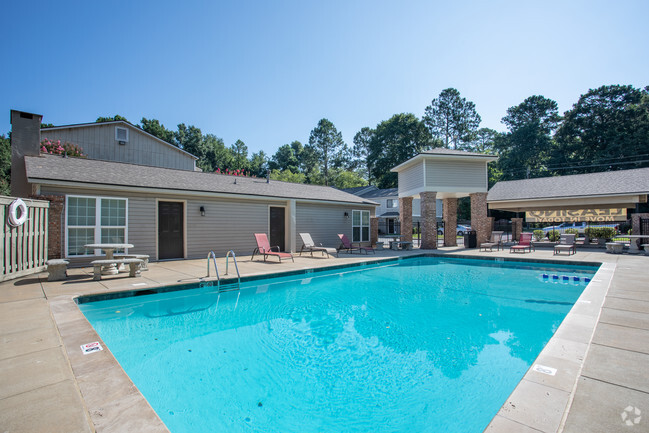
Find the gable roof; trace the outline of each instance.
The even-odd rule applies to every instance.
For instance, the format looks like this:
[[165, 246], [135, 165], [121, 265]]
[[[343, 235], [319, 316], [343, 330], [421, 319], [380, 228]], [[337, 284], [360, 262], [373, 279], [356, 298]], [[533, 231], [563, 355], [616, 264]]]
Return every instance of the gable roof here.
[[252, 178], [139, 165], [79, 158], [66, 158], [50, 155], [26, 156], [25, 161], [27, 176], [29, 183], [76, 186], [118, 190], [131, 189], [163, 190], [168, 192], [230, 194], [234, 196], [267, 197], [376, 205], [376, 203], [331, 187], [314, 185], [299, 184], [273, 180], [267, 181], [263, 178]]
[[52, 131], [62, 129], [70, 129], [102, 126], [114, 124], [116, 125], [120, 124], [129, 127], [133, 130], [169, 147], [190, 157], [195, 160], [200, 159], [192, 154], [147, 132], [136, 125], [130, 123], [130, 122], [118, 120], [119, 121], [98, 122], [78, 124], [63, 125], [44, 128], [41, 128], [41, 132]]
[[639, 168], [641, 169], [623, 170], [573, 175], [497, 182], [490, 190], [487, 197], [487, 201], [523, 200], [549, 198], [561, 198], [635, 194], [649, 194], [649, 168]]
[[429, 160], [438, 160], [442, 161], [451, 160], [476, 161], [482, 161], [486, 163], [494, 161], [498, 159], [498, 156], [493, 155], [443, 148], [434, 148], [434, 149], [423, 151], [402, 163], [394, 167], [389, 171], [394, 172], [400, 172], [424, 159]]

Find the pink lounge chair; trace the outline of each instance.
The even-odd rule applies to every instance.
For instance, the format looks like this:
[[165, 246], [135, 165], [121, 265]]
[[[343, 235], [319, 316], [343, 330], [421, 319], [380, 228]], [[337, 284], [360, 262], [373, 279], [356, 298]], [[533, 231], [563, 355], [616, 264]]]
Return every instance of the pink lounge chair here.
[[349, 240], [345, 234], [337, 234], [342, 243], [338, 250], [345, 250], [350, 253], [353, 253], [354, 250], [358, 250], [361, 254], [363, 250], [368, 255], [368, 251], [372, 251], [375, 255], [375, 250], [371, 247], [365, 247], [360, 245], [354, 246]]
[[521, 251], [524, 253], [526, 249], [529, 249], [529, 252], [532, 252], [534, 249], [532, 242], [531, 243], [533, 234], [531, 233], [520, 233], [519, 243], [510, 247], [510, 253], [514, 251]]
[[[279, 246], [271, 247], [267, 235], [264, 233], [255, 233], [254, 236], [256, 240], [257, 246], [253, 252], [251, 259], [254, 259], [255, 254], [257, 253], [264, 256], [264, 262], [268, 256], [277, 256], [280, 262], [282, 258], [291, 258], [294, 263], [294, 259], [291, 253], [279, 252]], [[272, 251], [274, 247], [277, 251]]]

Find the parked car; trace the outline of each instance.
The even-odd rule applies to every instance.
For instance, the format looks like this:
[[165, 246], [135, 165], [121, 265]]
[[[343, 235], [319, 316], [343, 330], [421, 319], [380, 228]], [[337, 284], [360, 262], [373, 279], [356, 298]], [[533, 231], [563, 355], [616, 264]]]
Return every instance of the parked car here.
[[[471, 227], [466, 225], [458, 224], [456, 230], [456, 235], [459, 236], [463, 236], [467, 231], [471, 231], [472, 229]], [[438, 227], [437, 231], [438, 235], [443, 235], [444, 233], [444, 227]]]
[[585, 234], [585, 229], [589, 227], [594, 228], [611, 227], [617, 229], [619, 224], [590, 224], [590, 225], [586, 222], [567, 222], [556, 225], [542, 228], [543, 232], [547, 235], [550, 231], [557, 231], [564, 234], [567, 229], [577, 229], [580, 236]]

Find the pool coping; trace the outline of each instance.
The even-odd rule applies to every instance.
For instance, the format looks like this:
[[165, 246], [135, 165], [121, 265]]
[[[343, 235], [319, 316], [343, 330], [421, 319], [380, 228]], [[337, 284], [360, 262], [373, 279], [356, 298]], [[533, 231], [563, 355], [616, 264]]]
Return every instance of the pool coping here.
[[[587, 285], [556, 331], [491, 421], [485, 431], [501, 431], [514, 426], [531, 428], [535, 431], [552, 432], [561, 431], [566, 419], [580, 374], [617, 264], [608, 262], [565, 260], [519, 257], [494, 257], [464, 254], [420, 252], [397, 257], [374, 258], [361, 262], [246, 276], [241, 278], [241, 283], [275, 277], [285, 277], [330, 271], [345, 268], [361, 267], [419, 257], [431, 257], [480, 260], [499, 262], [523, 262], [539, 264], [599, 267], [591, 282]], [[71, 336], [78, 336], [80, 325], [88, 337], [94, 333], [95, 341], [103, 342], [77, 305], [89, 301], [119, 298], [151, 293], [161, 293], [196, 288], [196, 282], [135, 290], [122, 290], [109, 293], [85, 294], [69, 298], [78, 314], [70, 313], [69, 308], [65, 308], [67, 315], [76, 316], [73, 327], [76, 331], [68, 335], [68, 326], [59, 327], [75, 376], [78, 369], [82, 373], [78, 379], [79, 386], [84, 396], [106, 386], [112, 389], [129, 389], [127, 395], [119, 397], [111, 403], [118, 406], [125, 404], [137, 405], [142, 411], [142, 421], [146, 421], [147, 428], [139, 431], [168, 431], [161, 420], [104, 344], [103, 355], [81, 358], [78, 345], [65, 343]], [[105, 371], [98, 383], [89, 384], [87, 374], [98, 370]], [[91, 417], [96, 424], [95, 418], [104, 419], [107, 414], [100, 410], [89, 407]], [[543, 373], [544, 368], [534, 368], [538, 365], [557, 370], [552, 376]], [[540, 401], [537, 407], [543, 407], [543, 411], [535, 410], [534, 403]], [[52, 310], [54, 317], [58, 314], [54, 305]], [[223, 279], [229, 283], [237, 279]]]

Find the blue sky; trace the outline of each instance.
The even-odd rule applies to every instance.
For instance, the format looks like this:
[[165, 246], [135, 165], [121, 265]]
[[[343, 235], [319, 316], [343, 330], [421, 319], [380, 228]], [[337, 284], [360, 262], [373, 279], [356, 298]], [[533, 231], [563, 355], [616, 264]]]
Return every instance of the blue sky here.
[[521, 103], [528, 96], [539, 94], [557, 101], [561, 112], [567, 111], [582, 93], [605, 84], [630, 84], [640, 88], [649, 84], [649, 1], [585, 1], [353, 1], [160, 1], [85, 1], [3, 2], [1, 7], [0, 52], [4, 64], [0, 71], [0, 133], [10, 132], [9, 109], [41, 113], [46, 123], [61, 124], [92, 122], [98, 117], [120, 114], [137, 124], [142, 117], [159, 119], [167, 128], [175, 130], [178, 123], [193, 124], [224, 139], [226, 146], [243, 139], [252, 153], [261, 150], [272, 155], [278, 147], [297, 139], [306, 144], [310, 132], [322, 117], [332, 120], [350, 146], [355, 133], [364, 126], [373, 127], [397, 113], [410, 112], [422, 117], [425, 107], [445, 88], [456, 87], [465, 98], [474, 102], [483, 120], [481, 126], [505, 130], [500, 121], [508, 107]]

